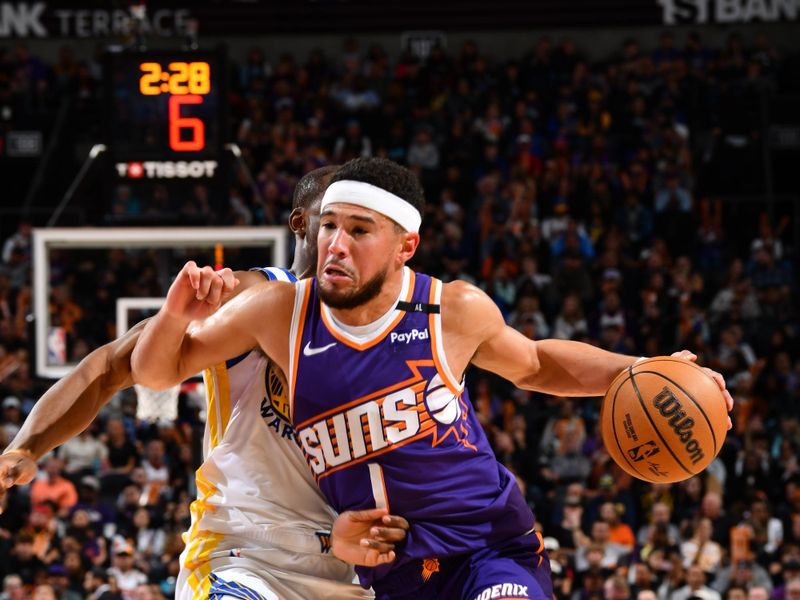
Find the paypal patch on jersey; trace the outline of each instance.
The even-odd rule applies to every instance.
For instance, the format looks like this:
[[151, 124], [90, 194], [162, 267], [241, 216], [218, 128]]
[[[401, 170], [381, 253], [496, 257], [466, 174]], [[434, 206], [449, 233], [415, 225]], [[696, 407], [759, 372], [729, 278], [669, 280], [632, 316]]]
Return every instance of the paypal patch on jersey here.
[[319, 302], [315, 280], [299, 281], [294, 330], [291, 413], [301, 447], [324, 495], [337, 512], [383, 506], [412, 523], [407, 539], [394, 564], [374, 569], [357, 569], [363, 586], [372, 585], [375, 590], [396, 583], [392, 575], [403, 578], [402, 565], [469, 554], [530, 531], [535, 520], [511, 473], [497, 462], [473, 410], [462, 382], [455, 379], [447, 366], [441, 343], [440, 281], [406, 269], [400, 307], [428, 306], [427, 310], [397, 309], [372, 337], [355, 339], [336, 325], [328, 309]]
[[392, 331], [389, 335], [389, 340], [391, 344], [400, 345], [406, 345], [418, 343], [429, 343], [430, 337], [428, 328], [422, 329], [413, 329], [406, 331]]

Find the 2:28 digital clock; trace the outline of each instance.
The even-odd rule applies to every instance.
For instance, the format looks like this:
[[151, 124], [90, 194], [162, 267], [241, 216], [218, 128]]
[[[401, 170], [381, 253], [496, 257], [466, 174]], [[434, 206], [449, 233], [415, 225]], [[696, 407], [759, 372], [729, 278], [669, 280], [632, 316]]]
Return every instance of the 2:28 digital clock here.
[[159, 62], [143, 62], [138, 66], [142, 74], [139, 83], [139, 90], [144, 95], [158, 95], [164, 93], [175, 95], [195, 94], [200, 95], [208, 94], [211, 88], [210, 66], [208, 62], [200, 61], [196, 62], [172, 62], [168, 64], [168, 68], [165, 72]]
[[219, 157], [223, 142], [225, 89], [224, 56], [221, 50], [213, 51], [158, 51], [109, 53], [106, 62], [106, 78], [110, 99], [108, 117], [111, 148], [117, 160], [200, 160]]

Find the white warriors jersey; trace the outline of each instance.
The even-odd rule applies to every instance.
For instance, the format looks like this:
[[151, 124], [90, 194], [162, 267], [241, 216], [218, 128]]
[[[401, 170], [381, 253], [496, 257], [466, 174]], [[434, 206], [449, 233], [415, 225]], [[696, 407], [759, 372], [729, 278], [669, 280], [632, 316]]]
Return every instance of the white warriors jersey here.
[[[248, 549], [274, 549], [295, 556], [290, 564], [276, 564], [277, 570], [347, 583], [353, 582], [353, 569], [330, 554], [330, 529], [336, 514], [323, 497], [301, 452], [288, 416], [288, 390], [283, 373], [262, 352], [254, 351], [217, 365], [204, 373], [207, 397], [207, 415], [204, 440], [204, 462], [196, 473], [198, 496], [191, 506], [191, 527], [184, 537], [186, 544], [181, 560], [184, 589], [177, 590], [179, 598], [208, 597], [211, 561], [227, 556], [236, 557]], [[293, 282], [297, 279], [288, 270], [270, 267], [259, 270], [269, 279]], [[296, 558], [308, 555], [308, 560]]]

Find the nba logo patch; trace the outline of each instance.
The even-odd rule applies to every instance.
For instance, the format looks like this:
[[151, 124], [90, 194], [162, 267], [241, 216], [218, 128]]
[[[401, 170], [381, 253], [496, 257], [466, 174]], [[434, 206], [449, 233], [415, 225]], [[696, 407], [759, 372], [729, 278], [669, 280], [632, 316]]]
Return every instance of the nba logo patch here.
[[660, 450], [654, 441], [649, 441], [628, 450], [628, 457], [634, 462], [639, 462], [649, 458], [659, 453]]

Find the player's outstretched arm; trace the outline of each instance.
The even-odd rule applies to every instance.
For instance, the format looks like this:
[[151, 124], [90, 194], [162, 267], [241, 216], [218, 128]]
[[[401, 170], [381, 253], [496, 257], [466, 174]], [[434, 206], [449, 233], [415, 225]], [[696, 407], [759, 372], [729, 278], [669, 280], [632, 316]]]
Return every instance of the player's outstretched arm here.
[[37, 402], [17, 434], [0, 457], [0, 497], [13, 485], [28, 483], [36, 475], [36, 461], [48, 452], [86, 429], [102, 408], [116, 392], [132, 385], [130, 359], [132, 351], [146, 322], [141, 322], [117, 339], [99, 348], [88, 355], [68, 374], [51, 387]]
[[[521, 388], [562, 396], [600, 396], [604, 394], [616, 376], [639, 358], [609, 352], [588, 344], [573, 341], [553, 339], [533, 341], [506, 325], [499, 310], [487, 295], [476, 287], [461, 281], [446, 284], [443, 293], [442, 319], [447, 338], [444, 345], [449, 360], [453, 354], [456, 358], [450, 366], [456, 368], [457, 373], [463, 372], [469, 362], [505, 377]], [[726, 388], [724, 378], [718, 373], [704, 367], [707, 374], [715, 380], [723, 393], [729, 412], [734, 404]], [[697, 357], [689, 351], [681, 351], [672, 355], [694, 362]]]
[[157, 389], [166, 389], [213, 365], [259, 346], [284, 369], [288, 366], [288, 342], [294, 295], [294, 285], [280, 282], [262, 282], [240, 294], [219, 310], [223, 298], [230, 295], [239, 282], [229, 269], [214, 271], [209, 267], [199, 267], [192, 260], [183, 267], [171, 286], [162, 309], [147, 325], [132, 355], [132, 369], [136, 382]]
[[391, 562], [396, 558], [395, 546], [405, 540], [410, 524], [402, 517], [388, 514], [388, 510], [384, 508], [377, 508], [356, 511], [346, 511], [339, 515], [334, 522], [332, 532], [331, 545], [334, 555], [341, 560], [357, 565], [371, 567]]
[[455, 339], [460, 347], [473, 349], [473, 354], [465, 360], [456, 358], [451, 367], [465, 368], [469, 360], [478, 367], [491, 371], [513, 382], [518, 387], [561, 396], [586, 396], [603, 395], [615, 376], [636, 361], [637, 357], [615, 354], [587, 344], [563, 340], [550, 340], [532, 341], [507, 325], [497, 307], [487, 295], [475, 286], [459, 281], [444, 286], [442, 308], [443, 326], [446, 334], [445, 347], [449, 359], [454, 346], [450, 340]]

